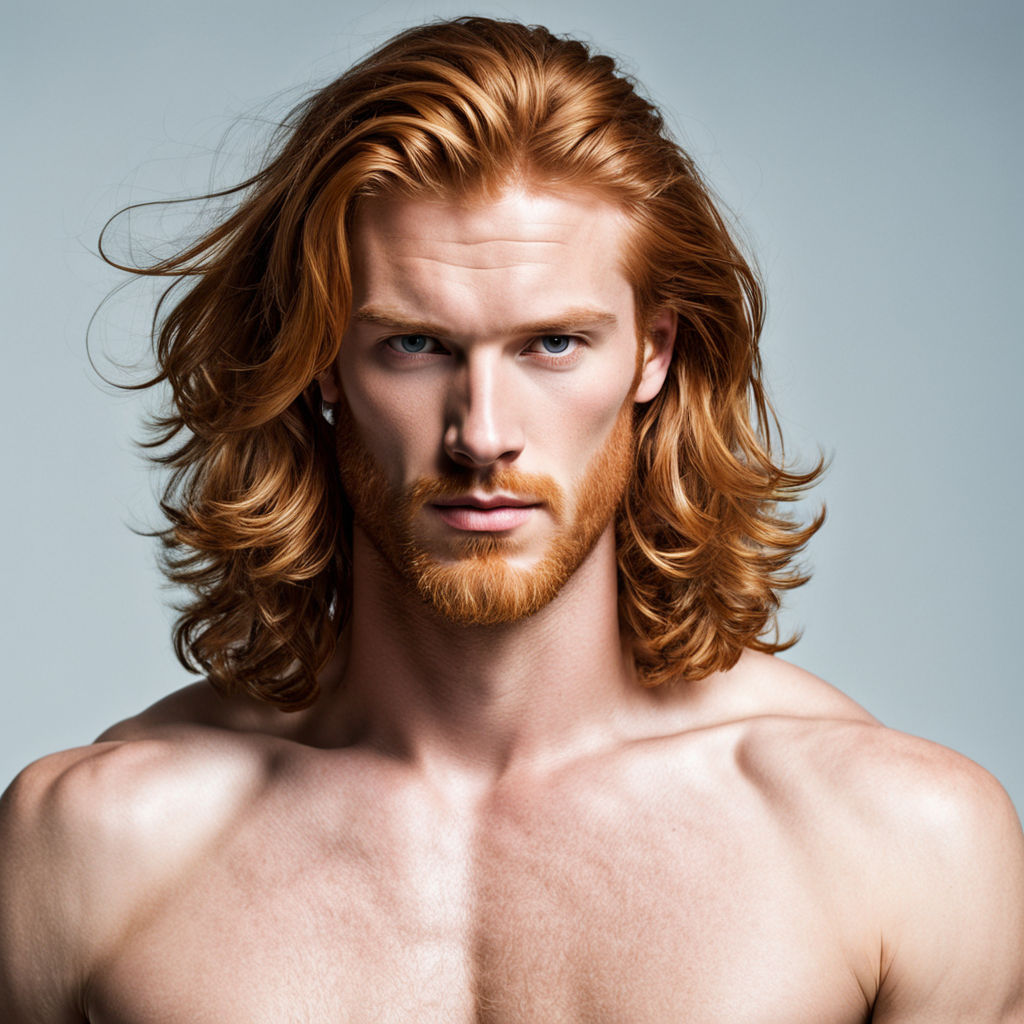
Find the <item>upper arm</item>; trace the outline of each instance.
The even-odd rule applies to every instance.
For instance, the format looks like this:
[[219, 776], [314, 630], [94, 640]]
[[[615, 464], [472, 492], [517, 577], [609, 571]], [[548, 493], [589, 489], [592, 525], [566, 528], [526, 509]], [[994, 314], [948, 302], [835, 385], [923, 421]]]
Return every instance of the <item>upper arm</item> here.
[[150, 913], [201, 863], [207, 849], [245, 809], [263, 785], [265, 758], [244, 743], [210, 730], [179, 730], [177, 734], [125, 742], [106, 742], [42, 759], [22, 772], [0, 801], [0, 1019], [6, 1024], [83, 1022], [88, 988], [98, 967], [114, 957], [140, 915]]
[[11, 1023], [82, 1021], [85, 1017], [77, 1008], [82, 966], [80, 898], [76, 892], [79, 865], [74, 855], [73, 831], [62, 806], [61, 780], [71, 755], [58, 755], [30, 766], [17, 777], [0, 800], [0, 1018]]
[[1000, 1022], [1024, 1022], [1024, 838], [1017, 815], [1005, 791], [985, 770], [945, 750], [929, 766], [933, 777], [909, 787], [903, 828], [893, 839], [893, 862], [899, 866], [890, 879], [891, 916], [883, 935], [881, 982], [872, 1019], [875, 1024], [996, 1024]]

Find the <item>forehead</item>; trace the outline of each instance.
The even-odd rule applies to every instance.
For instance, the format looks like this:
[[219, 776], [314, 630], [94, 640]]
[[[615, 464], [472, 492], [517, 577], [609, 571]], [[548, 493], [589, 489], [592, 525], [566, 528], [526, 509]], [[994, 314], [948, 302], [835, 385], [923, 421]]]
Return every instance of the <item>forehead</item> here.
[[445, 305], [458, 304], [461, 314], [514, 312], [510, 307], [528, 304], [533, 315], [542, 315], [545, 306], [587, 305], [632, 303], [632, 290], [623, 267], [626, 216], [612, 203], [584, 192], [511, 188], [487, 199], [377, 198], [362, 200], [352, 222], [351, 247], [355, 305], [400, 304], [443, 314]]

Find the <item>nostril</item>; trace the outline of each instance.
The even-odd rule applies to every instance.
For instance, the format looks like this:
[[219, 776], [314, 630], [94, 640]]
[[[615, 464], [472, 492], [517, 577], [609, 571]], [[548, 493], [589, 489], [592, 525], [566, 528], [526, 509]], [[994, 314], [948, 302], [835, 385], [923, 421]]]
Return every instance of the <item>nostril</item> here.
[[502, 461], [510, 461], [519, 454], [519, 446], [509, 443], [508, 438], [478, 437], [469, 436], [463, 432], [457, 432], [450, 438], [446, 436], [444, 447], [446, 454], [457, 464], [471, 468], [478, 468], [490, 466]]

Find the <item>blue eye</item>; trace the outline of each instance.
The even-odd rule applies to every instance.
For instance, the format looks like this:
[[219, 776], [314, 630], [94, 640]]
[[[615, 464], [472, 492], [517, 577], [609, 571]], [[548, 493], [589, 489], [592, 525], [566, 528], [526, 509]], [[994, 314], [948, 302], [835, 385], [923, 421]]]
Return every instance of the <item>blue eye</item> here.
[[539, 339], [543, 351], [549, 354], [561, 354], [566, 352], [569, 348], [574, 339], [570, 336], [564, 335], [547, 335]]
[[432, 350], [435, 343], [433, 338], [425, 335], [411, 334], [409, 335], [401, 335], [388, 339], [389, 346], [399, 352], [410, 354], [417, 354]]

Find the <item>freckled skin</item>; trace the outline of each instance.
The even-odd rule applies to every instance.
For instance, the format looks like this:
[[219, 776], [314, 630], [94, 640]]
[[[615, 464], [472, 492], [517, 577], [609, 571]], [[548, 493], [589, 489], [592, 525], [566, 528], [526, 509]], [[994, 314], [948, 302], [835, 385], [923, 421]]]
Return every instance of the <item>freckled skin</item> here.
[[[614, 534], [604, 527], [558, 594], [528, 618], [484, 627], [454, 624], [407, 584], [402, 566], [356, 522], [351, 640], [323, 675], [320, 701], [294, 715], [192, 685], [107, 732], [96, 745], [47, 757], [22, 773], [0, 805], [0, 1020], [110, 1024], [308, 1022], [763, 1024], [1009, 1022], [1024, 1021], [1024, 843], [1013, 807], [990, 775], [949, 750], [888, 730], [827, 684], [781, 660], [747, 652], [728, 673], [653, 691], [638, 688], [618, 635]], [[518, 189], [486, 203], [367, 202], [355, 221], [355, 313], [335, 367], [319, 381], [326, 401], [346, 408], [387, 488], [457, 474], [475, 494], [506, 473], [544, 476], [564, 498], [564, 513], [543, 502], [501, 534], [508, 557], [526, 574], [541, 565], [584, 500], [583, 471], [606, 446], [623, 409], [658, 393], [671, 355], [672, 315], [661, 311], [638, 341], [632, 294], [620, 264], [622, 222], [618, 211], [585, 195]], [[454, 566], [465, 559], [467, 530], [427, 505], [412, 513], [410, 529], [425, 557]]]

